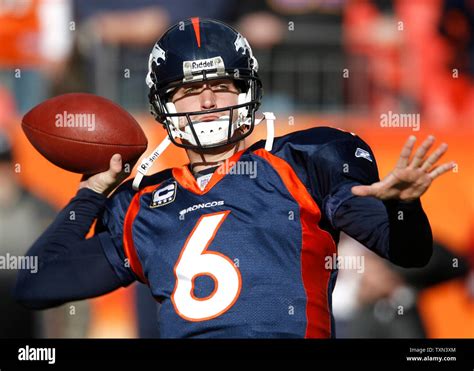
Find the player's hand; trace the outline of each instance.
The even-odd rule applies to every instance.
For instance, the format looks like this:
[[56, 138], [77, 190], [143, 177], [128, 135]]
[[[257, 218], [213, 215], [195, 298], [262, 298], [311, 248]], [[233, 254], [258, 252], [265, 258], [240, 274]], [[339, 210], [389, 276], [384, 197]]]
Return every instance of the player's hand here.
[[444, 154], [449, 146], [443, 142], [431, 155], [426, 158], [424, 157], [433, 144], [435, 140], [434, 136], [430, 135], [417, 150], [411, 161], [409, 160], [416, 140], [416, 136], [410, 136], [404, 146], [396, 167], [382, 180], [367, 186], [356, 186], [352, 187], [352, 193], [358, 196], [371, 196], [382, 200], [395, 199], [409, 202], [418, 198], [427, 191], [434, 179], [452, 169], [456, 166], [455, 162], [450, 162], [435, 166], [438, 161]]
[[98, 193], [106, 195], [106, 196], [126, 178], [129, 174], [124, 171], [123, 172], [122, 159], [120, 154], [114, 154], [110, 160], [109, 168], [107, 171], [90, 176], [91, 177], [83, 176], [83, 177], [79, 185], [79, 189], [87, 187]]

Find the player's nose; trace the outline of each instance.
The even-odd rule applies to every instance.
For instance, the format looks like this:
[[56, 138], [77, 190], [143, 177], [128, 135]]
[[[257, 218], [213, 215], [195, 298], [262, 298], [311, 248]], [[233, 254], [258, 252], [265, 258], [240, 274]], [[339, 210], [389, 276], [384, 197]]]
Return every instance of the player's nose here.
[[216, 108], [216, 100], [215, 93], [210, 89], [205, 89], [201, 92], [200, 97], [201, 110], [202, 109], [212, 109]]

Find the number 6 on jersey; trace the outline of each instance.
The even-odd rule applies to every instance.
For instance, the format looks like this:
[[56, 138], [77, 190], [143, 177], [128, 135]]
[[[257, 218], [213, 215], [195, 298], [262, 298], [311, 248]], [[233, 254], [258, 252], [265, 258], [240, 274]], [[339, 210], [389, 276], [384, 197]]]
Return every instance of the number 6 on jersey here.
[[[204, 321], [217, 317], [227, 311], [235, 302], [240, 294], [241, 284], [241, 277], [239, 271], [228, 257], [215, 251], [207, 251], [208, 247], [213, 240], [218, 230], [230, 212], [225, 211], [201, 216], [187, 240], [181, 252], [174, 269], [176, 281], [173, 293], [171, 297], [176, 312], [183, 318], [190, 321]], [[194, 280], [199, 276], [210, 276], [214, 282], [214, 290], [208, 297], [198, 298], [194, 296]]]

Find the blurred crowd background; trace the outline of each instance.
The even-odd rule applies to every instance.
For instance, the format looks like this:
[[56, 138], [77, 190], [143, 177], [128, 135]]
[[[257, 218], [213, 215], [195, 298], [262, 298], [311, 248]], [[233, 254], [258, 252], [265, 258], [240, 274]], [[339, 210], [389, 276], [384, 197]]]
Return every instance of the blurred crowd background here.
[[[420, 140], [430, 133], [450, 145], [446, 160], [455, 160], [459, 167], [437, 181], [421, 200], [432, 224], [435, 241], [435, 253], [429, 265], [422, 269], [400, 269], [379, 258], [345, 235], [338, 248], [341, 256], [365, 256], [364, 272], [340, 270], [333, 302], [338, 337], [414, 337], [474, 337], [474, 172], [472, 144], [474, 137], [474, 0], [104, 0], [0, 0], [0, 255], [22, 255], [76, 191], [80, 176], [56, 168], [40, 156], [28, 142], [21, 131], [21, 117], [30, 109], [49, 97], [70, 92], [91, 92], [111, 99], [128, 109], [145, 129], [151, 149], [166, 134], [148, 113], [147, 87], [144, 82], [149, 53], [154, 43], [169, 26], [182, 19], [195, 16], [219, 19], [235, 26], [249, 41], [259, 62], [265, 92], [262, 110], [276, 112], [278, 135], [312, 126], [328, 125], [356, 132], [374, 149], [382, 177], [394, 166], [406, 137], [414, 133]], [[156, 314], [159, 309], [144, 286], [138, 284], [97, 299], [74, 303], [43, 312], [30, 312], [17, 305], [11, 297], [15, 271], [0, 270], [0, 337], [157, 337]], [[420, 128], [381, 127], [381, 116], [390, 112], [418, 115]], [[171, 149], [155, 166], [155, 171], [186, 162], [186, 157], [180, 149]], [[263, 136], [258, 129], [253, 140]]]

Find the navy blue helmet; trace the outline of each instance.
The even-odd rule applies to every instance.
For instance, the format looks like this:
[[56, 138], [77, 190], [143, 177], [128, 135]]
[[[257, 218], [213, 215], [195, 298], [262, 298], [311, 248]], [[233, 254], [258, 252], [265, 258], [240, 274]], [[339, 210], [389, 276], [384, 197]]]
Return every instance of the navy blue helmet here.
[[[149, 59], [149, 70], [145, 81], [150, 88], [149, 97], [152, 113], [158, 122], [164, 125], [172, 142], [179, 147], [198, 149], [215, 148], [239, 141], [251, 134], [255, 125], [255, 112], [260, 106], [262, 95], [262, 85], [257, 73], [258, 64], [246, 39], [236, 30], [220, 21], [208, 19], [191, 18], [180, 22], [169, 28], [154, 46]], [[239, 90], [238, 104], [221, 108], [190, 112], [176, 112], [175, 106], [171, 101], [171, 96], [176, 89], [186, 85], [216, 79], [231, 79]], [[217, 121], [207, 122], [193, 121], [193, 117], [214, 114], [219, 117]]]

